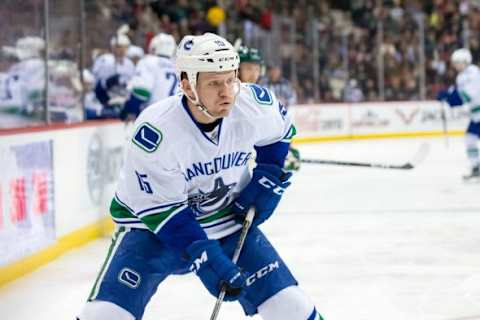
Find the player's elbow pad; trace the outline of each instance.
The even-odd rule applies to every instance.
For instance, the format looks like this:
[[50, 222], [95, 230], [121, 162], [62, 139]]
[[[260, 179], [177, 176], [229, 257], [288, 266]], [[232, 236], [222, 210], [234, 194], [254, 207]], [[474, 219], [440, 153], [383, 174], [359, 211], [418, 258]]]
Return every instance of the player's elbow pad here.
[[165, 224], [156, 235], [158, 239], [168, 247], [184, 252], [187, 247], [195, 241], [208, 239], [206, 233], [196, 220], [190, 207], [187, 208], [178, 213]]

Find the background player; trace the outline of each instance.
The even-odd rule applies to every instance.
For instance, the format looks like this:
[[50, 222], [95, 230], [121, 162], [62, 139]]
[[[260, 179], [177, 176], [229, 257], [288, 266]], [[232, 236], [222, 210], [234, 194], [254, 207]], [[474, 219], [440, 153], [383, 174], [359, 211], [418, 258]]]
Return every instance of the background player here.
[[262, 73], [263, 60], [258, 50], [259, 49], [242, 46], [238, 49], [239, 59], [240, 57], [239, 76], [240, 80], [245, 83], [257, 83]]
[[121, 113], [121, 118], [125, 120], [130, 119], [135, 119], [141, 111], [148, 105], [170, 96], [176, 94], [178, 89], [178, 81], [172, 59], [176, 48], [176, 43], [174, 38], [171, 34], [160, 33], [150, 40], [148, 54], [137, 63], [135, 75], [130, 84], [130, 94]]
[[[257, 83], [262, 73], [263, 61], [262, 57], [259, 52], [256, 48], [251, 48], [243, 46], [238, 48], [238, 52], [240, 59], [239, 73], [239, 77], [242, 82], [249, 83]], [[287, 157], [284, 168], [287, 170], [294, 171], [299, 170], [300, 166], [300, 152], [295, 148], [290, 145], [289, 151]]]
[[11, 66], [4, 80], [2, 91], [0, 94], [0, 108], [7, 108], [17, 110], [26, 115], [30, 115], [36, 112], [43, 112], [45, 83], [45, 63], [43, 59], [45, 43], [41, 37], [29, 36], [18, 39], [12, 53], [19, 61]]
[[454, 51], [451, 56], [451, 61], [453, 68], [457, 71], [456, 86], [447, 91], [440, 92], [438, 98], [448, 103], [452, 107], [463, 105], [468, 105], [470, 109], [470, 121], [466, 131], [465, 139], [467, 156], [471, 165], [471, 170], [470, 174], [464, 176], [464, 179], [480, 178], [480, 159], [478, 145], [477, 143], [480, 136], [480, 70], [476, 65], [472, 64], [472, 55], [468, 49], [462, 48]]
[[[136, 120], [136, 131], [127, 151], [127, 158], [111, 208], [112, 217], [119, 227], [113, 238], [109, 254], [79, 320], [115, 319], [120, 320], [141, 319], [146, 305], [160, 283], [169, 275], [194, 271], [211, 294], [217, 297], [222, 284], [228, 286], [226, 300], [238, 300], [248, 316], [258, 312], [265, 320], [308, 320], [321, 319], [312, 302], [300, 288], [286, 265], [257, 226], [270, 217], [288, 186], [291, 174], [282, 170], [290, 139], [294, 133], [289, 115], [279, 105], [273, 94], [261, 87], [240, 85], [237, 76], [239, 57], [231, 44], [219, 36], [208, 33], [201, 36], [186, 36], [179, 45], [176, 61], [184, 94], [165, 99], [147, 108]], [[241, 221], [247, 209], [253, 205], [256, 209], [256, 216], [247, 238], [237, 267], [230, 259], [237, 241]], [[257, 165], [250, 176], [247, 164], [255, 147], [257, 154]]]
[[134, 74], [135, 68], [134, 64], [126, 55], [130, 42], [129, 38], [123, 34], [117, 34], [111, 38], [110, 44], [112, 52], [103, 54], [95, 60], [92, 71], [95, 77], [95, 93], [96, 97], [103, 107], [102, 113], [102, 117], [106, 118], [111, 117], [115, 118], [119, 116], [120, 110], [128, 96], [127, 85]]

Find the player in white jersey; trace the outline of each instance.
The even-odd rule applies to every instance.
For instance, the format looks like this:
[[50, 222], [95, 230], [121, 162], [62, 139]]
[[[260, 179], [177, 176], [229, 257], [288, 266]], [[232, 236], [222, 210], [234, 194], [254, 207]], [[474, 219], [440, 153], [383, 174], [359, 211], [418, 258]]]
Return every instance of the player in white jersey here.
[[43, 110], [45, 83], [45, 64], [42, 56], [45, 45], [44, 40], [38, 37], [28, 36], [18, 40], [13, 51], [19, 62], [11, 66], [4, 80], [3, 92], [0, 95], [0, 109], [17, 109], [21, 112], [28, 115]]
[[124, 106], [120, 117], [125, 120], [135, 119], [138, 115], [146, 106], [177, 93], [178, 81], [172, 59], [175, 52], [176, 44], [174, 37], [168, 34], [160, 33], [151, 40], [149, 47], [149, 53], [139, 61], [136, 67], [136, 72], [130, 84], [130, 95]]
[[112, 52], [101, 55], [95, 60], [92, 71], [95, 77], [96, 82], [95, 89], [95, 95], [104, 108], [102, 117], [118, 117], [120, 110], [119, 106], [123, 104], [128, 97], [127, 84], [133, 76], [135, 71], [135, 67], [133, 63], [126, 55], [127, 50], [130, 45], [130, 41], [126, 35], [120, 34], [113, 37], [110, 42]]
[[[288, 268], [258, 226], [271, 216], [288, 185], [291, 174], [281, 170], [294, 130], [290, 116], [270, 91], [254, 84], [241, 85], [236, 77], [240, 57], [230, 43], [217, 35], [209, 33], [199, 36], [185, 36], [177, 50], [176, 66], [181, 79], [182, 94], [165, 99], [145, 109], [136, 120], [136, 130], [127, 148], [126, 161], [111, 208], [111, 214], [118, 227], [107, 257], [79, 319], [84, 320], [141, 320], [147, 303], [167, 275], [194, 271], [211, 295], [218, 296], [222, 285], [227, 287], [226, 300], [239, 302], [247, 315], [259, 314], [264, 320], [307, 320], [322, 319], [309, 298], [298, 286]], [[237, 266], [231, 260], [245, 213], [253, 205], [256, 212], [254, 223], [247, 236]], [[247, 164], [255, 147], [257, 152], [256, 165], [251, 175]]]
[[456, 83], [456, 88], [446, 91], [439, 94], [439, 99], [444, 100], [452, 107], [463, 105], [467, 105], [470, 110], [470, 122], [466, 131], [465, 139], [467, 156], [471, 165], [471, 173], [463, 177], [465, 179], [476, 178], [480, 178], [480, 158], [478, 146], [478, 140], [480, 136], [480, 68], [472, 63], [472, 55], [468, 49], [462, 48], [454, 51], [451, 56], [451, 63], [457, 72]]
[[[242, 82], [249, 83], [257, 83], [259, 79], [262, 74], [262, 69], [263, 61], [262, 57], [259, 52], [257, 48], [251, 48], [244, 46], [238, 48], [238, 52], [240, 59], [239, 73], [239, 77]], [[299, 150], [290, 145], [289, 150], [284, 168], [290, 171], [298, 171], [300, 168], [301, 159]]]

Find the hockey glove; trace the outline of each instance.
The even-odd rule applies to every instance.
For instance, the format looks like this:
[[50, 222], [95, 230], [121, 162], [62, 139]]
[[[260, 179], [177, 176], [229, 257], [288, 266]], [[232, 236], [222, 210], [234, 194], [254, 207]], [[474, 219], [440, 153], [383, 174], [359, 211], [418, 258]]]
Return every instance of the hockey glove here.
[[452, 86], [447, 89], [449, 90], [444, 90], [440, 91], [437, 95], [437, 100], [447, 102], [451, 107], [459, 106], [463, 104], [462, 98], [460, 97], [459, 93], [454, 86]]
[[232, 212], [238, 216], [243, 221], [249, 208], [254, 205], [256, 211], [255, 218], [253, 222], [253, 226], [258, 226], [269, 218], [277, 206], [280, 201], [284, 191], [290, 184], [289, 179], [293, 173], [283, 171], [279, 166], [272, 164], [258, 164], [253, 170], [252, 179], [242, 191], [232, 206]]
[[287, 156], [285, 160], [284, 169], [288, 171], [298, 171], [300, 168], [301, 160], [300, 156], [300, 152], [295, 148], [291, 146], [290, 147]]
[[227, 288], [224, 300], [229, 301], [233, 301], [242, 297], [245, 293], [244, 288], [246, 284], [246, 276], [225, 254], [220, 246], [219, 242], [215, 240], [200, 240], [192, 243], [187, 249], [187, 253], [190, 259], [190, 271], [195, 272], [204, 285], [213, 296], [218, 297], [223, 285]]

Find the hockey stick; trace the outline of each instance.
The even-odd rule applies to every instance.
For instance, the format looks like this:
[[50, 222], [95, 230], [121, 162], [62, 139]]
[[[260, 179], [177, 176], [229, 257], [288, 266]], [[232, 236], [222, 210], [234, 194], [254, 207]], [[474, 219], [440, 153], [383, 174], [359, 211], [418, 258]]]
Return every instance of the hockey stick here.
[[418, 150], [414, 156], [411, 161], [399, 165], [382, 163], [355, 162], [343, 161], [332, 160], [310, 159], [303, 159], [299, 160], [303, 163], [333, 165], [348, 166], [363, 167], [385, 169], [392, 169], [407, 170], [412, 169], [422, 161], [423, 161], [429, 150], [429, 146], [427, 143], [423, 143]]
[[441, 101], [440, 107], [441, 109], [441, 117], [442, 123], [443, 135], [445, 139], [445, 145], [447, 149], [449, 146], [448, 130], [448, 126], [445, 108], [446, 107], [446, 103], [445, 101]]
[[[249, 229], [252, 223], [253, 219], [255, 215], [255, 210], [252, 206], [249, 210], [243, 223], [240, 235], [233, 255], [232, 260], [235, 265], [237, 263], [245, 240]], [[209, 320], [216, 320], [226, 293], [226, 286], [224, 285], [221, 289], [220, 293], [217, 299], [212, 313]]]

